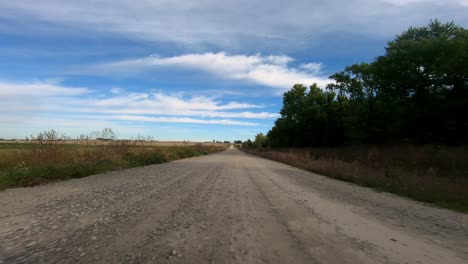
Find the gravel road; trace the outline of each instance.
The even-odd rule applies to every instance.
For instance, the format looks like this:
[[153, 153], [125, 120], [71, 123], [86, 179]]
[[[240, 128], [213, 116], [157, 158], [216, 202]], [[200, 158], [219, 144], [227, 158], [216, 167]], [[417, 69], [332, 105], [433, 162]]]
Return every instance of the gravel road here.
[[381, 193], [328, 178], [231, 149], [219, 153], [162, 164], [124, 170], [30, 188], [8, 190], [0, 193], [0, 263], [296, 263], [432, 263], [443, 264], [468, 263], [468, 215], [435, 208], [389, 194]]

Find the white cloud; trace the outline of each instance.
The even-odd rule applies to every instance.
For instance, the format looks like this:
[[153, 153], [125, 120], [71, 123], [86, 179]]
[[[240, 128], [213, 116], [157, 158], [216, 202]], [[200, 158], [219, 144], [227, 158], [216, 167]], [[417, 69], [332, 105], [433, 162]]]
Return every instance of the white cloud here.
[[302, 64], [301, 63], [300, 68], [313, 73], [320, 73], [321, 69], [323, 68], [323, 64], [321, 63], [305, 63], [307, 64]]
[[399, 6], [403, 6], [415, 4], [425, 4], [429, 5], [434, 4], [458, 4], [463, 6], [464, 4], [465, 6], [468, 4], [468, 0], [383, 0], [381, 1], [385, 2]]
[[468, 7], [468, 0], [458, 0], [458, 3], [463, 6], [466, 7]]
[[[194, 116], [215, 118], [239, 118], [262, 119], [274, 118], [278, 116], [276, 113], [260, 112], [238, 111], [238, 110], [263, 108], [262, 106], [234, 101], [223, 103], [212, 98], [204, 96], [181, 97], [160, 93], [129, 93], [108, 98], [100, 99], [81, 100], [77, 103], [71, 105], [87, 105], [86, 109], [92, 109], [88, 111], [97, 111], [101, 113], [112, 114], [133, 114], [187, 116]], [[87, 112], [84, 108], [81, 110], [77, 109], [73, 111]], [[66, 102], [69, 106], [71, 102]], [[236, 110], [234, 112], [226, 110]]]
[[412, 4], [419, 2], [423, 2], [425, 0], [382, 0], [385, 2], [396, 5], [401, 6]]
[[1, 82], [0, 80], [0, 98], [5, 99], [11, 97], [19, 97], [17, 96], [25, 97], [48, 96], [73, 96], [85, 94], [90, 92], [88, 88], [74, 87], [63, 87], [59, 85], [54, 84], [37, 82], [33, 83], [21, 83]]
[[182, 123], [205, 124], [212, 124], [225, 125], [248, 126], [258, 126], [258, 123], [239, 121], [232, 120], [226, 119], [218, 119], [214, 120], [212, 119], [208, 120], [191, 118], [179, 117], [150, 117], [146, 116], [124, 115], [119, 116], [111, 117], [109, 118], [114, 119], [129, 121], [127, 120], [134, 121], [157, 122], [170, 123]]
[[123, 89], [115, 87], [113, 88], [109, 91], [113, 94], [119, 94], [123, 93]]
[[271, 56], [253, 55], [249, 56], [245, 55], [229, 55], [223, 52], [217, 53], [203, 53], [189, 54], [171, 57], [148, 56], [144, 58], [132, 59], [102, 64], [93, 67], [89, 72], [132, 72], [137, 73], [143, 71], [153, 70], [158, 68], [165, 67], [186, 68], [208, 72], [221, 78], [245, 81], [286, 90], [298, 83], [309, 85], [315, 83], [323, 87], [330, 82], [327, 77], [322, 75], [320, 71], [323, 65], [319, 63], [313, 63], [303, 64], [298, 68], [288, 66], [294, 59], [288, 56]]
[[137, 39], [178, 43], [192, 48], [200, 46], [239, 47], [251, 44], [255, 47], [292, 47], [322, 41], [321, 36], [331, 33], [352, 33], [373, 38], [383, 36], [390, 38], [412, 25], [420, 25], [435, 17], [445, 20], [453, 20], [466, 25], [468, 21], [466, 14], [467, 0], [340, 0], [324, 1], [320, 0], [294, 1], [271, 0], [266, 4], [260, 0], [249, 0], [227, 1], [209, 0], [188, 2], [182, 1], [155, 0], [151, 1], [124, 0], [106, 1], [85, 0], [77, 1], [55, 0], [41, 0], [39, 5], [37, 0], [0, 1], [0, 16], [15, 21], [34, 21], [28, 24], [32, 29], [49, 26], [56, 29], [56, 25], [64, 26], [67, 31], [72, 27], [81, 32], [97, 31], [125, 36], [132, 40]]
[[[231, 101], [223, 102], [218, 99], [202, 96], [183, 97], [161, 93], [127, 93], [124, 89], [119, 89], [118, 94], [112, 94], [105, 98], [96, 98], [90, 89], [69, 87], [38, 82], [29, 84], [25, 83], [15, 83], [1, 82], [0, 87], [0, 97], [5, 98], [11, 98], [15, 100], [0, 100], [0, 108], [4, 111], [0, 118], [0, 123], [35, 123], [36, 116], [50, 115], [54, 116], [69, 117], [70, 122], [82, 122], [83, 118], [91, 119], [108, 120], [178, 123], [209, 124], [244, 126], [257, 126], [259, 123], [239, 119], [275, 119], [279, 114], [267, 112], [253, 112], [245, 110], [262, 108], [262, 106], [248, 103]], [[81, 125], [86, 126], [86, 122]]]
[[53, 127], [60, 126], [60, 128], [67, 127], [83, 128], [84, 123], [87, 127], [91, 126], [96, 128], [109, 127], [117, 125], [111, 121], [132, 121], [158, 123], [176, 123], [199, 124], [225, 125], [240, 126], [258, 126], [259, 124], [254, 122], [233, 120], [229, 119], [206, 119], [183, 117], [161, 117], [137, 115], [74, 115], [73, 118], [63, 118], [51, 117], [47, 114], [43, 115], [39, 115], [33, 118], [30, 116], [22, 114], [8, 115], [0, 114], [0, 119], [3, 124], [16, 125], [27, 124], [42, 125], [47, 124], [45, 127], [52, 125]]

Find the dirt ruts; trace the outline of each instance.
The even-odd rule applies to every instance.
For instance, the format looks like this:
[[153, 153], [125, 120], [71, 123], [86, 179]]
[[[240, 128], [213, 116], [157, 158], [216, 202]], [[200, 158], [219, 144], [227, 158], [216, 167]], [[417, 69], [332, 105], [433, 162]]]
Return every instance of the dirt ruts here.
[[468, 263], [468, 215], [437, 208], [386, 193], [382, 193], [325, 177], [231, 149], [220, 153], [162, 164], [124, 170], [30, 188], [8, 190], [0, 193], [0, 263]]

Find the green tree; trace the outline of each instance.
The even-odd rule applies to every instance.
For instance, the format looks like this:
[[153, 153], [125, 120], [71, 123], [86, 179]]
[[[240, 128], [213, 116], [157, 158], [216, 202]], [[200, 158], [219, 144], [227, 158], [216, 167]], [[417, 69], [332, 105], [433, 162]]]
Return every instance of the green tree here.
[[253, 147], [253, 143], [249, 138], [248, 140], [243, 142], [242, 144], [242, 148], [251, 148]]
[[380, 85], [381, 98], [387, 103], [387, 107], [395, 110], [385, 116], [390, 119], [396, 129], [392, 136], [402, 138], [407, 138], [421, 142], [432, 142], [437, 141], [457, 143], [466, 142], [466, 135], [468, 131], [467, 117], [468, 113], [467, 89], [468, 75], [468, 31], [456, 25], [452, 22], [444, 24], [434, 19], [427, 26], [409, 29], [388, 43], [385, 55], [379, 57], [373, 62], [374, 74]]
[[296, 85], [289, 91], [284, 94], [283, 99], [283, 106], [280, 112], [281, 116], [275, 123], [274, 127], [268, 133], [269, 144], [273, 147], [294, 147], [309, 146], [338, 145], [342, 143], [343, 137], [341, 122], [338, 112], [340, 111], [339, 103], [336, 99], [336, 93], [332, 91], [325, 91], [318, 87], [316, 83], [308, 87], [301, 85]]
[[262, 133], [260, 133], [255, 136], [255, 142], [254, 140], [253, 145], [257, 148], [266, 148], [268, 145], [268, 137]]
[[268, 134], [269, 146], [276, 147], [333, 146], [347, 144], [402, 142], [463, 144], [468, 142], [468, 62], [468, 31], [456, 25], [452, 22], [444, 24], [434, 19], [425, 27], [410, 28], [388, 43], [385, 54], [376, 58], [373, 62], [349, 65], [344, 70], [329, 76], [335, 81], [324, 91], [315, 84], [309, 87], [298, 84], [284, 94], [280, 116]]
[[345, 67], [345, 70], [334, 74], [329, 77], [336, 81], [326, 87], [328, 90], [335, 91], [338, 95], [339, 110], [341, 118], [342, 126], [346, 128], [344, 132], [348, 143], [371, 143], [378, 140], [379, 127], [380, 119], [377, 114], [378, 108], [377, 96], [379, 89], [379, 84], [374, 75], [373, 70], [373, 64], [365, 63], [355, 64]]

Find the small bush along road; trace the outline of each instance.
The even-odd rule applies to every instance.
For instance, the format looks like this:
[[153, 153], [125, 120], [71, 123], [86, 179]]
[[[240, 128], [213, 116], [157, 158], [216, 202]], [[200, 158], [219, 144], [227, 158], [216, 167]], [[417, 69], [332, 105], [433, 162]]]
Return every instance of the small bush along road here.
[[162, 164], [134, 168], [27, 188], [5, 190], [0, 195], [0, 263], [6, 263], [401, 263], [468, 263], [468, 215], [434, 207], [386, 193], [381, 193], [241, 152], [235, 149], [230, 149], [206, 156], [184, 159]]
[[160, 163], [207, 154], [225, 149], [227, 145], [216, 145], [202, 144], [175, 146], [177, 145], [161, 146], [157, 143], [147, 142], [127, 141], [123, 140], [106, 142], [85, 140], [61, 141], [55, 140], [42, 140], [31, 143], [0, 143], [0, 190], [8, 188], [33, 186], [54, 181], [85, 177], [94, 174], [115, 170]]
[[259, 148], [243, 149], [249, 153], [288, 164], [293, 166], [338, 179], [383, 191], [405, 196], [419, 201], [426, 202], [442, 207], [468, 213], [468, 163], [468, 147], [429, 146], [431, 145], [413, 146], [395, 145], [393, 146], [365, 146], [359, 147], [355, 146], [336, 148], [300, 148], [278, 149]]

